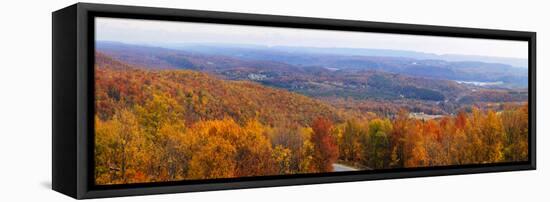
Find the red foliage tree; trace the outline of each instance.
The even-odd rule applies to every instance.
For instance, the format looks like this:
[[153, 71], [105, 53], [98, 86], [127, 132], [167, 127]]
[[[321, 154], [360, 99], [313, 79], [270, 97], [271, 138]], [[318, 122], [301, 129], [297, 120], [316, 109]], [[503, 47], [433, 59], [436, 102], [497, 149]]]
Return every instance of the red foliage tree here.
[[337, 160], [338, 156], [338, 147], [335, 138], [332, 134], [333, 128], [333, 123], [329, 119], [323, 118], [316, 118], [312, 124], [313, 134], [311, 138], [314, 145], [314, 165], [317, 171], [322, 172], [329, 172], [333, 171], [333, 163]]

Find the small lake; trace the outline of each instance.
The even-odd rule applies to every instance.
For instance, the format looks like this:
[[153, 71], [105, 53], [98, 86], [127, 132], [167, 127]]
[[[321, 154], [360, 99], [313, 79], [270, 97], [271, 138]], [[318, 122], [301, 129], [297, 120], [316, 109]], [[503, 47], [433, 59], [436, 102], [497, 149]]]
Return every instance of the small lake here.
[[459, 80], [455, 81], [460, 84], [466, 84], [478, 86], [487, 86], [496, 85], [500, 85], [505, 84], [502, 81], [490, 82], [471, 81], [457, 81]]

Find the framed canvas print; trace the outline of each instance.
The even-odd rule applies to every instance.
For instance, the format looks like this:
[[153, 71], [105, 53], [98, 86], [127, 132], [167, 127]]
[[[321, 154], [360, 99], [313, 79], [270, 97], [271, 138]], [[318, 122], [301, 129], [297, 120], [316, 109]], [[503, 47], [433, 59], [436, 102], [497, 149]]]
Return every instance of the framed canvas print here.
[[534, 32], [511, 31], [388, 23], [156, 8], [79, 3], [53, 12], [53, 189], [75, 198], [89, 198], [323, 183], [535, 169], [535, 85], [536, 45]]

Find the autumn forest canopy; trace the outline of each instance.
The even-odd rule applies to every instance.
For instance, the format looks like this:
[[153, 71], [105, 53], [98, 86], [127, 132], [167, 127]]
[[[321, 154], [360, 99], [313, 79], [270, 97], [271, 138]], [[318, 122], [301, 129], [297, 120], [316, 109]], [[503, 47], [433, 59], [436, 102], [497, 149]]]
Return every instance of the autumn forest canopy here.
[[[447, 75], [439, 66], [437, 75], [431, 76], [432, 71], [418, 67], [416, 74], [405, 68], [397, 69], [398, 65], [411, 65], [409, 59], [375, 57], [365, 57], [343, 62], [336, 56], [308, 59], [303, 56], [244, 54], [247, 58], [237, 57], [233, 54], [203, 54], [202, 49], [174, 50], [147, 47], [104, 44], [99, 46], [95, 58], [95, 182], [102, 185], [243, 177], [362, 170], [427, 167], [528, 161], [528, 116], [527, 93], [519, 70], [512, 69], [501, 74], [487, 74], [483, 84], [461, 81], [465, 78], [474, 78], [481, 73], [472, 71]], [[462, 68], [463, 63], [448, 63], [448, 68]], [[493, 64], [478, 63], [482, 69], [491, 69]], [[331, 66], [319, 67], [322, 62]], [[359, 69], [364, 66], [376, 69]], [[333, 67], [348, 67], [337, 70]], [[348, 170], [339, 170], [342, 165]], [[390, 71], [382, 71], [386, 66]]]

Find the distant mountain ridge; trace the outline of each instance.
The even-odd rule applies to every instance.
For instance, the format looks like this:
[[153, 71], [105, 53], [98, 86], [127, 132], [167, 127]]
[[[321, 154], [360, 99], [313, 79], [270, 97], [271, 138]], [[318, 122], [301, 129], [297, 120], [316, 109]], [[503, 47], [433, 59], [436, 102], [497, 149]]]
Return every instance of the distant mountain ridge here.
[[439, 79], [482, 82], [501, 82], [503, 87], [522, 88], [527, 87], [528, 79], [526, 68], [518, 68], [504, 64], [477, 62], [450, 62], [442, 60], [421, 60], [404, 57], [370, 56], [345, 55], [318, 53], [307, 53], [302, 50], [296, 51], [277, 48], [267, 48], [259, 46], [246, 46], [242, 47], [226, 46], [215, 46], [195, 45], [176, 48], [165, 48], [140, 45], [134, 45], [112, 42], [96, 42], [96, 49], [115, 58], [130, 64], [155, 68], [184, 68], [207, 71], [224, 71], [239, 68], [249, 68], [270, 72], [276, 71], [280, 74], [304, 73], [310, 71], [321, 71], [318, 69], [351, 71], [360, 70], [376, 70], [407, 75]]
[[400, 57], [423, 60], [442, 60], [450, 62], [470, 62], [474, 61], [488, 63], [496, 63], [509, 65], [515, 67], [524, 68], [528, 67], [528, 59], [504, 57], [457, 54], [438, 54], [415, 51], [402, 50], [384, 49], [358, 48], [336, 48], [314, 47], [273, 46], [246, 45], [236, 44], [212, 44], [190, 43], [188, 44], [156, 44], [159, 46], [173, 49], [186, 50], [202, 50], [212, 51], [212, 48], [229, 48], [238, 49], [236, 48], [255, 50], [263, 50], [268, 49], [271, 51], [277, 51], [291, 53], [339, 55], [354, 56], [368, 56], [391, 57]]

